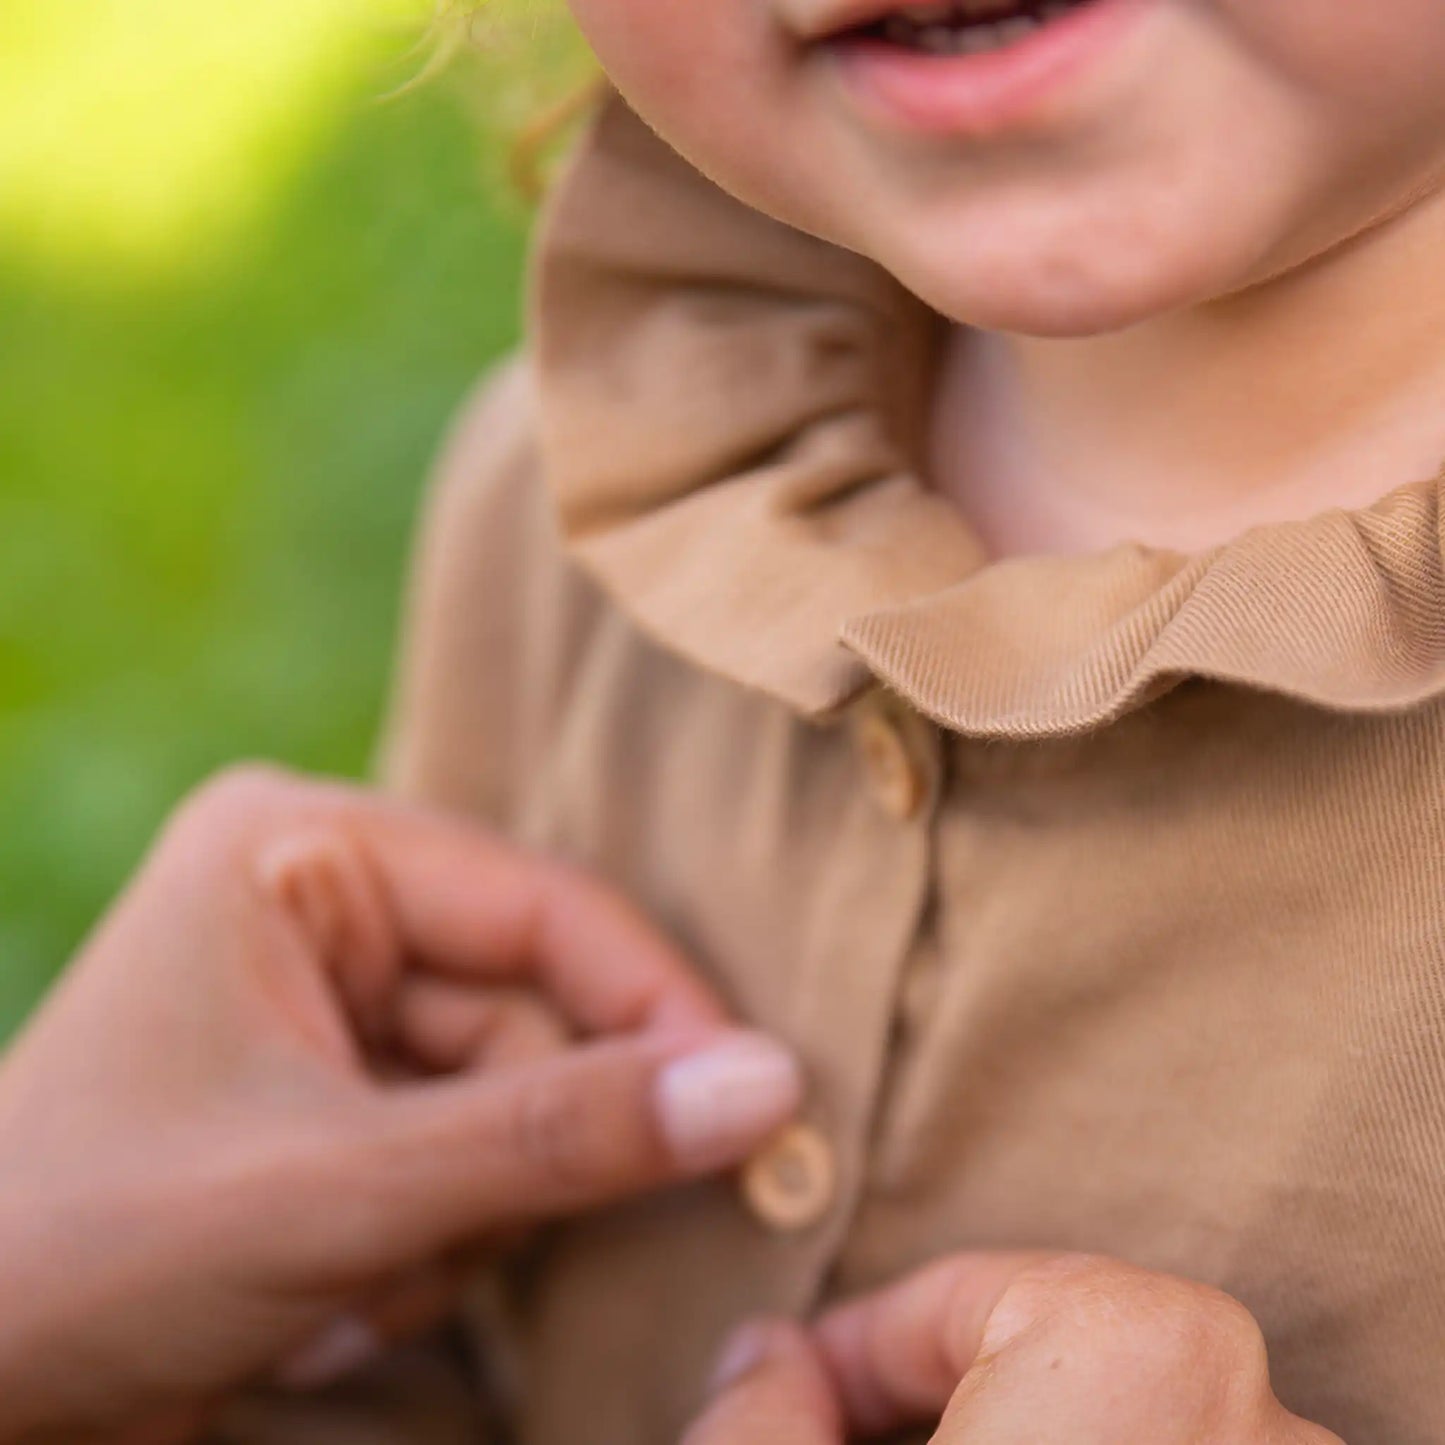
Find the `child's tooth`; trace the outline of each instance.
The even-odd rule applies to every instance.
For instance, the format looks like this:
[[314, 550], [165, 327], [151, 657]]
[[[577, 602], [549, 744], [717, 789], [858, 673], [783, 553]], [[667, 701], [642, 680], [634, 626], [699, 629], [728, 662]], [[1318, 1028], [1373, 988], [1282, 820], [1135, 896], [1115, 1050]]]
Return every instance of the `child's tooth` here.
[[993, 27], [997, 37], [997, 44], [1004, 46], [1014, 44], [1031, 36], [1037, 27], [1036, 22], [1029, 16], [1018, 16], [995, 23]]
[[963, 54], [978, 54], [998, 48], [999, 42], [997, 36], [998, 26], [976, 24], [958, 32], [958, 48]]
[[881, 34], [889, 42], [933, 55], [978, 54], [1005, 48], [1028, 38], [1048, 20], [1073, 8], [1069, 0], [1041, 0], [1025, 13], [1019, 13], [1019, 0], [945, 0], [941, 3], [924, 3], [889, 13], [883, 18]]
[[917, 44], [926, 51], [935, 54], [949, 54], [954, 52], [954, 30], [946, 25], [928, 25], [917, 32]]

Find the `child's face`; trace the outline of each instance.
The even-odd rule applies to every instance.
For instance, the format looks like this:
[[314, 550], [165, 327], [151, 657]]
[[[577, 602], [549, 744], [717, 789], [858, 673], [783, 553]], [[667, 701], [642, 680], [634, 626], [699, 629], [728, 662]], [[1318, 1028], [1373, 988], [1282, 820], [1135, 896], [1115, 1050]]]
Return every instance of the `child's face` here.
[[[1090, 0], [1022, 37], [994, 53], [938, 55], [926, 49], [997, 44], [1006, 32], [904, 24], [894, 0], [571, 0], [577, 17], [621, 91], [670, 142], [725, 187], [761, 209], [873, 258], [942, 313], [975, 325], [1048, 334], [1090, 334], [1236, 290], [1307, 260], [1413, 202], [1435, 206], [1445, 169], [1445, 4], [1440, 0]], [[1056, 8], [1039, 0], [959, 0], [906, 11], [983, 11]], [[890, 11], [893, 41], [849, 25], [876, 21]]]

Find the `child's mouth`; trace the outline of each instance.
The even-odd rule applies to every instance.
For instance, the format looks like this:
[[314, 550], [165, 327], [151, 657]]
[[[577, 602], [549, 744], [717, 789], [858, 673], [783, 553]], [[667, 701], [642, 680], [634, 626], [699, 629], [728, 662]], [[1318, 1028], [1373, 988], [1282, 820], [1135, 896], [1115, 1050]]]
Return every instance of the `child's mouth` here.
[[1157, 7], [1158, 0], [929, 0], [900, 4], [896, 0], [838, 0], [834, 26], [812, 36], [822, 58], [835, 64], [848, 92], [890, 127], [939, 134], [997, 135], [1015, 125], [1035, 123], [1073, 89], [1075, 79], [1104, 66], [1139, 20]]
[[1046, 25], [1095, 0], [940, 0], [897, 11], [852, 33], [861, 39], [869, 39], [927, 54], [946, 55], [976, 55], [999, 51], [1029, 40]]

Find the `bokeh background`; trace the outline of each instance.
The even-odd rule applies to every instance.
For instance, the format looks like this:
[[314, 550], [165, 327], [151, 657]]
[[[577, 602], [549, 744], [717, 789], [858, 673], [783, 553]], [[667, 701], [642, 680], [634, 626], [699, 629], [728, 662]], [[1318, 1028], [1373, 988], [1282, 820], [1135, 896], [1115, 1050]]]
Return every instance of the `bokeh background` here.
[[507, 183], [507, 158], [520, 126], [576, 83], [586, 62], [563, 16], [544, 0], [494, 0], [453, 63], [436, 75], [432, 0], [0, 0], [0, 1039], [15, 1028], [136, 861], [165, 813], [192, 784], [229, 759], [266, 756], [307, 769], [360, 777], [368, 768], [384, 700], [410, 531], [431, 454], [458, 399], [517, 334], [520, 268], [532, 209]]

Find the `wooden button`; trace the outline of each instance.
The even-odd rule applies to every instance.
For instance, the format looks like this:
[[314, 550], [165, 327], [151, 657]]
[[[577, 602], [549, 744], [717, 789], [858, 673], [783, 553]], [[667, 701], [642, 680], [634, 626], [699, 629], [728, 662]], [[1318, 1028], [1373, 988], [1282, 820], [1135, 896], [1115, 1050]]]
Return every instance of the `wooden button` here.
[[915, 816], [924, 802], [927, 786], [924, 770], [914, 756], [900, 721], [879, 706], [864, 704], [857, 715], [855, 734], [858, 750], [868, 774], [871, 788], [880, 805], [889, 816], [899, 821], [907, 821]]
[[768, 1227], [781, 1232], [795, 1232], [811, 1227], [824, 1219], [834, 1200], [837, 1183], [836, 1160], [832, 1146], [818, 1130], [806, 1124], [795, 1124], [786, 1129], [744, 1167], [741, 1183], [743, 1196], [751, 1212]]

